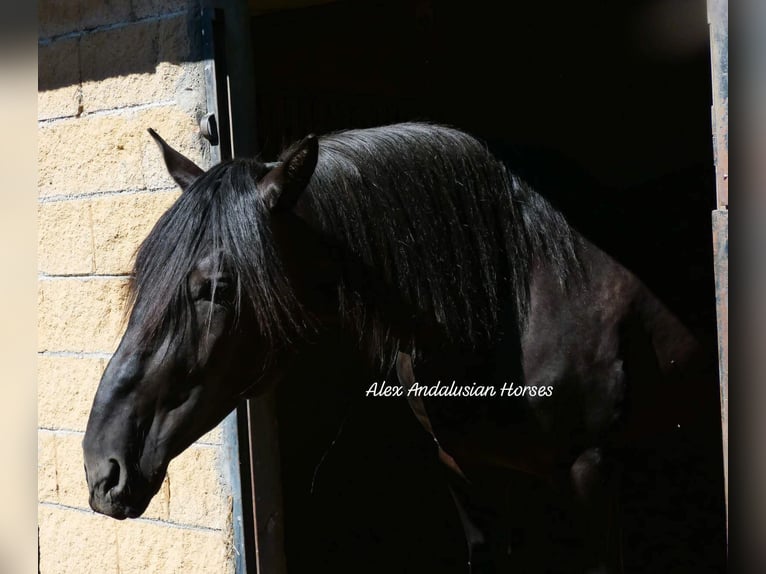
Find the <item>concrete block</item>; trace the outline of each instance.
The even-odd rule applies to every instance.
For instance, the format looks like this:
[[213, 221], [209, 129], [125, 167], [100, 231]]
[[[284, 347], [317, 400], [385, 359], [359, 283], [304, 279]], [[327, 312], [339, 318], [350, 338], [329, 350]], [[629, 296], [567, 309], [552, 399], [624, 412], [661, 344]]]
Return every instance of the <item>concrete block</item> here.
[[46, 91], [38, 91], [38, 119], [43, 120], [55, 118], [74, 117], [78, 114], [80, 103], [80, 88], [78, 84], [76, 84]]
[[181, 11], [186, 9], [188, 5], [188, 0], [133, 0], [132, 3], [134, 13], [136, 18], [143, 18], [171, 13]]
[[38, 501], [58, 503], [58, 494], [56, 470], [56, 459], [55, 436], [51, 433], [40, 431], [38, 433], [38, 453], [37, 457], [38, 471]]
[[61, 433], [41, 431], [39, 432], [54, 435], [58, 501], [61, 505], [89, 510], [88, 498], [89, 494], [84, 471], [84, 463], [82, 447], [83, 434]]
[[221, 529], [225, 527], [230, 510], [226, 504], [227, 494], [223, 489], [218, 459], [219, 449], [215, 447], [193, 445], [171, 462], [168, 469], [169, 483], [169, 520], [173, 522], [198, 526]]
[[165, 527], [160, 523], [145, 521], [132, 521], [128, 520], [117, 523], [116, 527], [119, 544], [119, 573], [125, 574], [170, 573], [199, 574], [226, 574], [233, 572], [230, 539], [227, 533], [220, 531], [195, 530]]
[[73, 32], [78, 30], [80, 25], [80, 14], [81, 2], [75, 2], [71, 0], [39, 0], [37, 4], [38, 8], [38, 32], [39, 38], [49, 38], [63, 34]]
[[112, 30], [107, 30], [90, 34], [82, 38], [82, 99], [85, 112], [174, 100], [178, 85], [185, 71], [181, 64], [189, 55], [189, 44], [185, 14], [171, 19], [142, 22]]
[[161, 215], [171, 206], [180, 192], [174, 191], [119, 195], [91, 199], [42, 203], [38, 209], [38, 268], [40, 272], [51, 275], [95, 274], [126, 274], [131, 272], [136, 251]]
[[213, 573], [234, 574], [234, 552], [232, 542], [232, 536], [229, 530], [219, 532], [215, 531], [210, 532], [189, 530], [185, 532], [184, 543], [189, 550], [183, 555], [182, 567], [180, 571], [198, 574]]
[[38, 506], [39, 543], [39, 570], [41, 574], [118, 574], [118, 556], [117, 521], [95, 513], [48, 506]]
[[93, 237], [93, 226], [91, 205], [86, 202], [58, 202], [38, 204], [38, 271], [49, 274], [88, 274], [96, 271]]
[[165, 192], [134, 194], [122, 196], [114, 196], [96, 199], [90, 202], [92, 222], [95, 270], [97, 274], [115, 274], [130, 273], [133, 267], [134, 257], [138, 248], [164, 212], [171, 206], [181, 191], [172, 190]]
[[38, 425], [43, 428], [84, 431], [94, 396], [101, 376], [108, 361], [102, 358], [43, 356], [38, 356], [37, 363], [38, 407]]
[[60, 40], [48, 45], [38, 47], [38, 119], [45, 119], [74, 116], [79, 113], [80, 97], [80, 73], [79, 38], [69, 38]]
[[117, 279], [59, 279], [39, 281], [38, 293], [38, 351], [111, 352], [116, 348], [124, 326], [123, 318], [127, 291], [127, 280]]
[[73, 32], [92, 29], [113, 24], [127, 23], [137, 20], [168, 14], [185, 10], [189, 4], [188, 0], [134, 0], [127, 2], [116, 0], [81, 0], [77, 1], [67, 0], [39, 0], [38, 5], [38, 34], [41, 40]]
[[87, 30], [102, 26], [120, 23], [129, 22], [134, 19], [131, 10], [131, 2], [126, 2], [122, 0], [78, 0], [80, 7], [80, 29]]
[[100, 115], [62, 121], [42, 126], [38, 131], [38, 188], [40, 196], [64, 195], [69, 196], [108, 191], [154, 189], [176, 185], [166, 171], [158, 148], [147, 132], [147, 128], [152, 127], [177, 149], [205, 168], [208, 164], [202, 161], [202, 151], [207, 145], [199, 134], [197, 123], [193, 117], [171, 105], [154, 108], [127, 110], [108, 115]]

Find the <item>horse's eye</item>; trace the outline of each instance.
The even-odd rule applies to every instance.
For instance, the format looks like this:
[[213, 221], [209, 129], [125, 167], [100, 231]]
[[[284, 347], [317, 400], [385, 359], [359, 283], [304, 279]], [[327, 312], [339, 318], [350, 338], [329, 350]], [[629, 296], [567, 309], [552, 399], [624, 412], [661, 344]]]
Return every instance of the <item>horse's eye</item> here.
[[215, 283], [208, 281], [201, 286], [198, 296], [199, 299], [222, 304], [229, 304], [233, 302], [234, 296], [234, 291], [232, 285], [225, 281], [219, 281]]
[[234, 288], [230, 283], [226, 282], [220, 282], [215, 286], [214, 299], [217, 301], [224, 303], [232, 303], [234, 300]]

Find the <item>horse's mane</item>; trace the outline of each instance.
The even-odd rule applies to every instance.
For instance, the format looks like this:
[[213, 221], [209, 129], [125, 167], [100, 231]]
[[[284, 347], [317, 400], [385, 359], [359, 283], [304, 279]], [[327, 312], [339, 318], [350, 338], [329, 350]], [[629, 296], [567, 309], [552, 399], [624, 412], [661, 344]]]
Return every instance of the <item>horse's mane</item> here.
[[[315, 217], [313, 224], [334, 235], [369, 267], [376, 270], [419, 312], [435, 320], [452, 343], [478, 348], [496, 339], [499, 317], [511, 303], [518, 322], [523, 324], [528, 309], [530, 272], [536, 262], [544, 261], [563, 283], [575, 267], [575, 235], [562, 216], [493, 157], [481, 142], [458, 130], [424, 123], [406, 123], [371, 129], [345, 131], [321, 137], [318, 164], [305, 195], [305, 211]], [[351, 284], [340, 291], [344, 312], [377, 349], [390, 356], [402, 342], [390, 340], [388, 321], [373, 309], [366, 308]]]
[[[457, 130], [426, 124], [415, 123], [340, 132], [320, 137], [318, 167], [301, 199], [300, 210], [323, 232], [330, 235], [394, 289], [404, 301], [437, 324], [449, 342], [478, 348], [496, 338], [500, 314], [511, 304], [519, 322], [524, 323], [528, 307], [530, 273], [537, 262], [544, 261], [564, 282], [574, 267], [576, 237], [561, 215], [496, 160], [478, 140]], [[134, 273], [133, 300], [141, 303], [154, 331], [169, 322], [175, 307], [184, 301], [185, 278], [202, 252], [224, 253], [225, 263], [239, 279], [237, 305], [251, 308], [265, 337], [281, 339], [306, 326], [299, 304], [286, 280], [268, 225], [269, 213], [263, 199], [253, 190], [268, 168], [256, 160], [231, 160], [214, 167], [192, 185], [161, 218], [138, 252]], [[341, 313], [382, 358], [389, 358], [403, 345], [417, 345], [417, 341], [395, 341], [384, 313], [370, 304], [358, 287], [347, 280], [339, 288]]]

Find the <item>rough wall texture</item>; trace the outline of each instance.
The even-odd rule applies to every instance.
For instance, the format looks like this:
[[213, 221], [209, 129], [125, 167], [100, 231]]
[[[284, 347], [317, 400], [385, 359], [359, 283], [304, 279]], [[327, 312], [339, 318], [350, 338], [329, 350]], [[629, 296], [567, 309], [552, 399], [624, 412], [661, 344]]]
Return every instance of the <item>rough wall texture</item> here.
[[43, 574], [232, 572], [231, 498], [222, 473], [222, 433], [217, 428], [172, 462], [164, 484], [142, 519], [119, 522], [90, 512], [83, 470], [81, 443], [89, 409], [100, 376], [121, 335], [126, 282], [136, 247], [178, 192], [164, 170], [157, 148], [145, 130], [150, 126], [202, 165], [210, 163], [196, 128], [205, 100], [202, 63], [193, 60], [195, 4], [180, 0], [134, 0], [130, 2], [78, 0], [43, 0], [39, 3], [38, 184], [39, 209], [38, 372], [38, 470], [40, 570]]

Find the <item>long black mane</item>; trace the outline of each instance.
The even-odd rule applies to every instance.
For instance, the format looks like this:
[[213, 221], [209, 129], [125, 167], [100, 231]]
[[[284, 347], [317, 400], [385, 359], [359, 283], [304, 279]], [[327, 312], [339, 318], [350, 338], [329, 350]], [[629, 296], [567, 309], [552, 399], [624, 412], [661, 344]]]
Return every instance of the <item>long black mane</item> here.
[[[542, 261], [564, 282], [576, 267], [575, 235], [560, 214], [497, 161], [478, 140], [459, 131], [434, 125], [413, 123], [335, 133], [320, 138], [318, 165], [299, 205], [311, 224], [332, 237], [377, 274], [419, 313], [437, 323], [447, 339], [459, 345], [480, 346], [496, 338], [499, 312], [510, 303], [522, 324], [528, 308], [530, 271]], [[306, 318], [285, 276], [269, 226], [269, 212], [256, 184], [269, 168], [256, 160], [231, 160], [214, 167], [192, 185], [157, 223], [137, 254], [132, 292], [134, 304], [142, 306], [151, 331], [169, 327], [189, 303], [184, 280], [200, 256], [212, 253], [238, 277], [237, 305], [254, 313], [263, 334], [271, 340], [284, 339], [306, 327]], [[339, 288], [341, 312], [351, 325], [373, 342], [380, 357], [389, 357], [404, 342], [393, 340], [385, 315], [367, 301], [358, 286], [346, 280]]]

